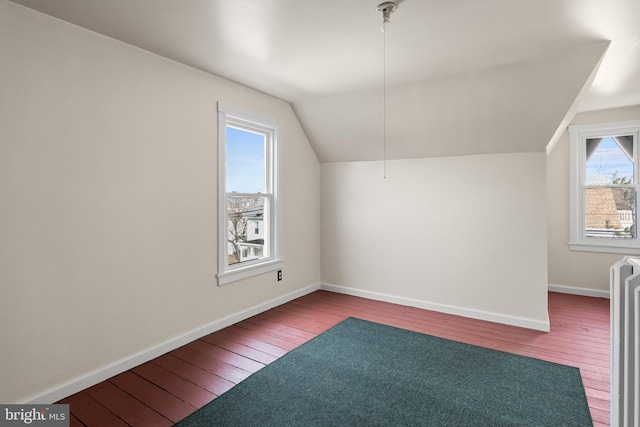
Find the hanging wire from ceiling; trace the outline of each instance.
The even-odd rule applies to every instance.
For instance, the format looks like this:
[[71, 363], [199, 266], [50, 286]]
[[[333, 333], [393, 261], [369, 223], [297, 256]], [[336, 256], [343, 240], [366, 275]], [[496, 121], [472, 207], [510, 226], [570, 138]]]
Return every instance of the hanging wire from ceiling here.
[[390, 16], [397, 8], [397, 4], [393, 2], [383, 2], [377, 6], [377, 11], [382, 12], [382, 18], [381, 31], [383, 35], [383, 178], [386, 179], [386, 169], [387, 147], [387, 72], [386, 68], [387, 68], [386, 52], [387, 48], [387, 34], [389, 30]]

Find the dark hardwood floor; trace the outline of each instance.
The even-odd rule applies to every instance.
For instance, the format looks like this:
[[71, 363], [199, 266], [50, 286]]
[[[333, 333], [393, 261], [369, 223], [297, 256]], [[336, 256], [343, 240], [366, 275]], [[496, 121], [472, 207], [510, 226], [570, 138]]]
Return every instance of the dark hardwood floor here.
[[170, 426], [232, 387], [255, 371], [350, 316], [472, 344], [568, 365], [580, 368], [587, 397], [595, 426], [607, 426], [609, 416], [609, 300], [556, 293], [549, 293], [550, 333], [540, 332], [323, 291], [317, 291], [200, 339], [60, 401], [70, 405], [72, 415], [71, 426]]

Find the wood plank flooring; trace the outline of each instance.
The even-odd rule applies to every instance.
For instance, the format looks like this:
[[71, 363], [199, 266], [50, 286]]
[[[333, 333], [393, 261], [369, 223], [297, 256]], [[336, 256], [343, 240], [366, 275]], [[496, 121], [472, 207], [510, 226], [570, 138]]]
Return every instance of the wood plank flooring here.
[[329, 292], [317, 291], [200, 339], [60, 401], [70, 405], [72, 415], [71, 426], [170, 426], [217, 397], [257, 370], [350, 316], [472, 344], [577, 367], [581, 372], [594, 426], [607, 426], [609, 417], [609, 300], [556, 293], [549, 293], [550, 333], [545, 333]]

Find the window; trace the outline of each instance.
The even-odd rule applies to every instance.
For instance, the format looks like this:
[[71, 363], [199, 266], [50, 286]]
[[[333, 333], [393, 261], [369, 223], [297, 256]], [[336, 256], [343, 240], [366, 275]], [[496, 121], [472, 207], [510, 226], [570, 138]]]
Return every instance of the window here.
[[220, 285], [282, 268], [282, 262], [280, 246], [280, 205], [279, 182], [280, 128], [278, 120], [243, 110], [223, 103], [218, 103], [219, 121], [218, 167], [219, 193], [219, 264], [218, 281]]
[[571, 174], [570, 202], [571, 222], [570, 248], [573, 250], [630, 254], [640, 254], [640, 244], [637, 231], [637, 198], [640, 175], [638, 171], [640, 120], [635, 121], [589, 125], [570, 126]]

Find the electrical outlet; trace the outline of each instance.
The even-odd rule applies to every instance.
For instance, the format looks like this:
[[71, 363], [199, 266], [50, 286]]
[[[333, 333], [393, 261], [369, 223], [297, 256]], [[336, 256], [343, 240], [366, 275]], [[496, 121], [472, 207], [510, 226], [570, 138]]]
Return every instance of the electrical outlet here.
[[281, 281], [282, 279], [282, 270], [278, 270], [277, 273], [277, 281]]

